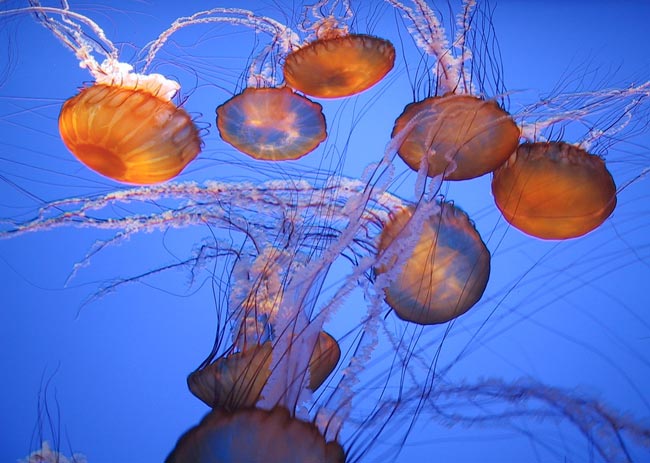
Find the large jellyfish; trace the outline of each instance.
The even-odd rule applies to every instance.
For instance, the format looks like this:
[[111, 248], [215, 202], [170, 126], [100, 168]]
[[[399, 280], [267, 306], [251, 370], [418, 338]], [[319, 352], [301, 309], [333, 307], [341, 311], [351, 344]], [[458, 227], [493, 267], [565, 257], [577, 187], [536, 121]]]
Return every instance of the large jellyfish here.
[[[430, 92], [425, 99], [408, 104], [395, 122], [393, 135], [403, 131], [410, 124], [409, 132], [399, 147], [398, 154], [411, 169], [422, 172], [431, 177], [442, 175], [447, 180], [465, 180], [481, 176], [496, 169], [512, 154], [518, 143], [520, 131], [515, 122], [499, 104], [498, 99], [502, 98], [503, 83], [488, 74], [498, 72], [498, 64], [489, 63], [495, 57], [481, 56], [480, 49], [490, 36], [490, 27], [485, 28], [485, 35], [477, 36], [473, 29], [486, 13], [476, 9], [476, 1], [464, 1], [457, 15], [457, 22], [451, 24], [456, 33], [451, 37], [433, 7], [421, 0], [403, 2], [389, 1], [402, 13], [415, 42], [425, 56], [430, 56], [433, 60]], [[496, 68], [486, 70], [485, 66], [491, 64]]]
[[[90, 461], [173, 461], [205, 446], [240, 458], [259, 457], [258, 449], [227, 437], [245, 426], [270, 455], [285, 458], [288, 445], [293, 457], [320, 455], [333, 461], [409, 461], [436, 458], [459, 461], [643, 461], [649, 457], [649, 329], [645, 282], [650, 277], [647, 233], [648, 103], [650, 68], [642, 49], [648, 7], [602, 3], [597, 11], [532, 4], [525, 9], [470, 2], [325, 1], [295, 6], [297, 2], [247, 2], [246, 14], [226, 0], [218, 9], [200, 13], [189, 2], [96, 4], [60, 2], [38, 10], [38, 3], [6, 2], [0, 8], [0, 35], [7, 58], [1, 63], [0, 130], [0, 246], [2, 370], [7, 378], [0, 402], [1, 460], [13, 461], [38, 450], [53, 455], [37, 438], [39, 384], [44, 371], [56, 367], [56, 402], [62, 408], [61, 438]], [[428, 173], [429, 159], [407, 168], [400, 158], [400, 148], [422, 121], [430, 121], [441, 108], [428, 108], [393, 132], [395, 119], [410, 101], [447, 93], [439, 71], [446, 62], [421, 50], [422, 39], [452, 50], [473, 89], [453, 98], [472, 98], [504, 112], [495, 117], [530, 143], [567, 143], [604, 158], [616, 186], [617, 207], [601, 225], [581, 238], [550, 242], [529, 237], [505, 220], [491, 198], [489, 174], [461, 182], [445, 180], [446, 172]], [[368, 90], [345, 99], [321, 101], [329, 133], [311, 155], [278, 164], [252, 159], [221, 139], [213, 119], [215, 109], [246, 88], [284, 88], [279, 35], [261, 25], [271, 20], [298, 32], [308, 27], [315, 11], [345, 21], [351, 34], [379, 37], [395, 45], [395, 69]], [[68, 31], [97, 58], [114, 48], [136, 71], [162, 74], [182, 84], [172, 103], [185, 111], [202, 136], [202, 152], [172, 181], [141, 187], [126, 186], [86, 168], [68, 151], [57, 130], [63, 102], [94, 77], [52, 35], [51, 28]], [[480, 300], [466, 313], [441, 324], [422, 326], [404, 319], [385, 302], [386, 290], [401, 279], [420, 237], [407, 234], [382, 250], [379, 237], [399, 210], [412, 210], [412, 225], [440, 213], [440, 203], [463, 209], [490, 253], [490, 278]], [[436, 28], [413, 28], [423, 14], [454, 34], [446, 44]], [[91, 18], [102, 30], [90, 28], [81, 18]]]

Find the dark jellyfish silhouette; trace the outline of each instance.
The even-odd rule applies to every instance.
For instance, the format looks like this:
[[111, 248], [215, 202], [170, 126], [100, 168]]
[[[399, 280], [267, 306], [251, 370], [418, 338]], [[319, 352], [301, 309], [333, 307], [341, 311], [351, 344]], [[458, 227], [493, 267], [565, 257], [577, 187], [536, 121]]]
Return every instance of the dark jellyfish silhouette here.
[[301, 463], [308, 462], [331, 463], [344, 463], [345, 454], [341, 446], [335, 441], [327, 442], [314, 425], [292, 417], [288, 411], [280, 406], [267, 411], [254, 408], [242, 409], [232, 412], [213, 410], [195, 427], [186, 432], [179, 440], [174, 449], [164, 462], [169, 463]]
[[256, 159], [273, 161], [282, 160], [295, 160], [313, 151], [326, 137], [326, 124], [321, 105], [301, 96], [286, 87], [280, 88], [247, 88], [241, 93], [236, 95], [217, 108], [217, 126], [222, 139], [236, 148]]
[[411, 242], [412, 246], [399, 251], [390, 263], [377, 268], [378, 273], [388, 272], [401, 255], [405, 261], [386, 290], [386, 300], [401, 319], [425, 325], [443, 323], [462, 315], [478, 302], [486, 288], [490, 271], [490, 254], [478, 233], [466, 214], [452, 203], [440, 202], [438, 211], [423, 218], [421, 222], [409, 225], [414, 213], [414, 208], [404, 208], [393, 214], [381, 233], [378, 248], [380, 253], [386, 251], [398, 237], [404, 242]]
[[430, 177], [441, 175], [448, 180], [464, 180], [478, 177], [492, 171], [501, 165], [516, 149], [520, 133], [519, 129], [509, 115], [494, 101], [481, 99], [471, 95], [459, 95], [450, 94], [440, 97], [429, 97], [424, 100], [407, 105], [395, 123], [392, 134], [394, 136], [401, 132], [414, 117], [418, 118], [399, 147], [398, 154], [411, 169], [418, 171], [424, 159], [427, 165], [426, 173]]
[[359, 34], [345, 34], [340, 36], [320, 38], [290, 53], [286, 58], [284, 65], [284, 77], [287, 85], [308, 95], [321, 98], [336, 98], [350, 96], [364, 91], [376, 84], [394, 67], [395, 51], [393, 45], [388, 41], [374, 36]]
[[[259, 400], [263, 389], [266, 385], [271, 373], [271, 363], [273, 352], [272, 342], [268, 341], [260, 345], [253, 345], [244, 351], [228, 355], [218, 359], [204, 368], [193, 372], [188, 378], [188, 385], [192, 393], [210, 407], [231, 410], [247, 407], [253, 407]], [[315, 391], [327, 378], [334, 369], [340, 358], [340, 349], [335, 339], [325, 332], [321, 332], [314, 347], [309, 364], [309, 389]]]
[[115, 85], [94, 84], [81, 90], [78, 94], [65, 102], [59, 115], [59, 129], [62, 140], [70, 151], [84, 164], [93, 170], [117, 181], [134, 184], [151, 184], [168, 180], [179, 174], [200, 152], [201, 144], [198, 132], [187, 112], [165, 99], [149, 91]]
[[496, 204], [508, 222], [525, 233], [543, 239], [565, 239], [579, 237], [599, 227], [613, 212], [617, 203], [615, 182], [601, 158], [575, 146], [564, 142], [523, 143], [504, 165], [495, 171], [492, 183], [492, 190]]

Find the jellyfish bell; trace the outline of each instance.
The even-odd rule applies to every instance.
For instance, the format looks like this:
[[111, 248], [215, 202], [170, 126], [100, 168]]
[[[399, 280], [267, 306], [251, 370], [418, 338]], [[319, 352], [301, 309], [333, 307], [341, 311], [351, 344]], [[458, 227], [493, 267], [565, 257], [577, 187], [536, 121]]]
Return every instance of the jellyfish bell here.
[[344, 463], [346, 454], [336, 441], [327, 441], [315, 425], [295, 418], [283, 407], [276, 407], [268, 411], [255, 408], [243, 409], [232, 412], [213, 410], [204, 418], [200, 424], [186, 432], [179, 440], [174, 449], [165, 461], [169, 463], [273, 463], [296, 462]]
[[[188, 376], [188, 385], [191, 392], [210, 407], [228, 410], [233, 410], [254, 406], [259, 400], [271, 374], [271, 365], [272, 355], [284, 355], [274, 349], [270, 340], [260, 345], [255, 345], [242, 352], [235, 353], [220, 358], [203, 369], [197, 370]], [[340, 349], [335, 339], [326, 332], [320, 332], [310, 358], [308, 367], [309, 371], [309, 382], [308, 387], [312, 392], [319, 388], [336, 367], [340, 357]]]
[[65, 102], [59, 116], [59, 130], [63, 142], [76, 158], [89, 168], [114, 180], [134, 184], [150, 184], [166, 181], [178, 175], [200, 152], [201, 142], [198, 131], [188, 113], [174, 104], [154, 87], [154, 91], [146, 86], [131, 86], [113, 83], [96, 83], [82, 89], [78, 94]]
[[271, 346], [268, 342], [243, 352], [236, 353], [218, 359], [204, 368], [191, 373], [188, 378], [188, 386], [191, 392], [210, 407], [231, 410], [247, 407], [252, 407], [258, 400], [262, 390], [268, 379], [272, 351]]
[[[412, 1], [386, 0], [400, 11], [407, 22], [415, 43], [422, 53], [425, 60], [432, 59], [434, 64], [430, 70], [428, 97], [406, 106], [394, 125], [392, 136], [396, 136], [411, 122], [409, 132], [398, 150], [398, 154], [411, 169], [424, 172], [430, 177], [441, 175], [447, 180], [466, 180], [481, 176], [499, 167], [516, 148], [521, 132], [508, 113], [496, 101], [506, 94], [499, 62], [493, 61], [489, 53], [494, 37], [492, 14], [481, 2], [464, 2], [454, 21], [442, 21], [440, 10], [435, 10], [424, 1]], [[484, 27], [479, 35], [472, 30], [484, 21]], [[495, 99], [488, 99], [486, 95], [495, 95]], [[453, 31], [446, 31], [449, 24]]]
[[[438, 210], [429, 214], [412, 230], [408, 230], [407, 226], [414, 215], [414, 207], [406, 207], [393, 214], [380, 235], [378, 247], [380, 252], [386, 251], [391, 245], [400, 244], [398, 240], [414, 243], [407, 251], [399, 251], [397, 255], [406, 252], [406, 259], [393, 281], [385, 290], [386, 301], [399, 317], [405, 320], [424, 325], [444, 323], [465, 313], [479, 301], [486, 287], [490, 271], [490, 253], [467, 215], [459, 208], [448, 202], [440, 202]], [[398, 260], [396, 255], [391, 262], [375, 268], [378, 274], [389, 272]]]
[[[201, 142], [198, 131], [188, 113], [171, 102], [181, 85], [159, 74], [135, 73], [131, 65], [119, 61], [117, 49], [98, 24], [83, 15], [70, 11], [68, 2], [62, 2], [62, 8], [43, 7], [38, 1], [32, 1], [29, 7], [2, 12], [8, 15], [30, 13], [69, 49], [75, 53], [81, 67], [89, 71], [95, 82], [64, 103], [59, 114], [59, 133], [65, 145], [80, 162], [100, 174], [121, 182], [135, 184], [151, 184], [166, 181], [178, 175], [201, 151]], [[93, 57], [94, 53], [103, 54], [105, 59], [101, 63]], [[57, 20], [47, 14], [62, 18]]]
[[427, 165], [427, 176], [432, 177], [441, 175], [448, 180], [465, 180], [481, 176], [494, 170], [505, 162], [516, 149], [520, 133], [519, 129], [510, 116], [494, 100], [486, 100], [470, 95], [461, 95], [450, 94], [440, 97], [430, 97], [418, 102], [407, 105], [396, 121], [392, 133], [393, 138], [400, 133], [415, 116], [419, 118], [398, 149], [398, 155], [412, 169], [418, 172], [424, 159]]
[[502, 167], [496, 170], [492, 182], [492, 190], [497, 207], [510, 224], [527, 234], [538, 238], [562, 240], [582, 236], [600, 226], [614, 211], [616, 204], [616, 186], [602, 159], [574, 145], [562, 142], [523, 143]]
[[321, 331], [318, 336], [316, 344], [310, 358], [308, 367], [310, 376], [308, 386], [310, 390], [315, 391], [321, 386], [334, 370], [340, 359], [341, 355], [341, 350], [339, 345], [335, 338], [326, 332]]
[[258, 88], [250, 87], [233, 97], [217, 108], [217, 126], [222, 139], [240, 151], [256, 159], [273, 161], [298, 159], [314, 150], [326, 137], [326, 124], [321, 105], [284, 87]]
[[337, 98], [350, 96], [363, 92], [382, 80], [394, 66], [395, 56], [395, 49], [389, 41], [374, 36], [359, 34], [346, 34], [332, 37], [320, 38], [292, 52], [286, 57], [284, 65], [284, 77], [287, 85], [308, 95], [320, 98]]

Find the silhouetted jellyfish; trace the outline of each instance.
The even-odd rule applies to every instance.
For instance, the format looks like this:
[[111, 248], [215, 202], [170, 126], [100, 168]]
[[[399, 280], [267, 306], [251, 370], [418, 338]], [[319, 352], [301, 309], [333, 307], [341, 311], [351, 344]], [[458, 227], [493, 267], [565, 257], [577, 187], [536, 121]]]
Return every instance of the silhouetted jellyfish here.
[[253, 463], [278, 463], [282, 462], [297, 463], [308, 462], [331, 463], [343, 463], [345, 459], [344, 451], [338, 443], [326, 441], [314, 425], [291, 417], [288, 411], [282, 408], [275, 408], [269, 411], [252, 408], [240, 410], [234, 413], [216, 410], [208, 414], [197, 427], [190, 430], [181, 437], [174, 450], [165, 461], [169, 463], [232, 463], [242, 462]]
[[[335, 439], [325, 437], [325, 431], [301, 416], [296, 405], [318, 388], [333, 371], [340, 358], [340, 348], [332, 336], [317, 329], [321, 322], [309, 316], [308, 307], [299, 302], [305, 300], [301, 293], [307, 289], [302, 281], [294, 288], [291, 282], [284, 282], [278, 277], [294, 267], [306, 270], [299, 262], [304, 261], [299, 247], [292, 257], [273, 246], [253, 259], [239, 259], [231, 271], [234, 279], [229, 298], [229, 312], [235, 328], [232, 334], [234, 353], [226, 353], [213, 362], [208, 359], [201, 368], [189, 375], [188, 384], [192, 393], [213, 409], [201, 422], [180, 438], [167, 461], [197, 461], [202, 462], [233, 461], [304, 461], [343, 462], [345, 453]], [[239, 441], [242, 429], [250, 432]], [[212, 353], [219, 351], [218, 337]], [[253, 435], [255, 445], [246, 445]], [[254, 237], [258, 247], [264, 242]]]
[[[386, 289], [386, 300], [400, 318], [423, 325], [445, 323], [463, 314], [478, 302], [486, 288], [490, 271], [490, 254], [483, 241], [466, 214], [452, 203], [441, 202], [437, 210], [411, 224], [414, 208], [403, 208], [395, 213], [382, 231], [378, 246], [379, 252], [383, 252], [399, 238], [404, 242], [413, 241], [413, 245], [400, 253], [402, 261], [396, 267], [400, 270]], [[380, 274], [395, 266], [399, 258], [395, 257], [390, 263], [376, 268]]]
[[495, 171], [492, 183], [492, 191], [498, 208], [509, 223], [527, 234], [544, 239], [566, 239], [581, 236], [597, 228], [611, 215], [616, 205], [616, 186], [602, 159], [576, 146], [561, 142], [523, 143], [504, 165]]
[[[247, 407], [252, 407], [259, 401], [262, 390], [265, 386], [271, 374], [270, 368], [273, 352], [273, 346], [271, 340], [260, 345], [256, 344], [248, 347], [243, 351], [223, 356], [206, 366], [192, 373], [188, 378], [188, 385], [191, 392], [210, 407], [224, 409], [230, 411]], [[334, 369], [340, 358], [340, 349], [335, 339], [325, 332], [321, 332], [314, 347], [309, 364], [309, 389], [314, 391], [320, 387]]]
[[256, 159], [265, 160], [295, 160], [313, 151], [326, 137], [326, 122], [320, 105], [294, 92], [287, 87], [257, 88], [248, 87], [217, 108], [217, 126], [222, 139], [236, 148]]
[[481, 176], [496, 169], [513, 153], [517, 146], [520, 134], [519, 129], [508, 113], [502, 109], [495, 100], [486, 100], [481, 96], [474, 95], [475, 89], [472, 72], [481, 72], [482, 65], [471, 66], [467, 63], [473, 59], [472, 51], [466, 40], [474, 14], [475, 2], [465, 2], [457, 22], [462, 28], [450, 47], [444, 28], [431, 8], [422, 0], [412, 0], [416, 8], [411, 8], [396, 0], [386, 0], [402, 11], [406, 20], [412, 23], [411, 31], [418, 46], [427, 54], [435, 58], [436, 62], [434, 69], [436, 91], [440, 96], [432, 96], [406, 106], [394, 125], [392, 137], [401, 132], [411, 120], [416, 120], [397, 152], [411, 169], [424, 172], [429, 177], [441, 176], [448, 180], [465, 180]]
[[[270, 367], [273, 356], [291, 355], [278, 350], [274, 343], [268, 341], [261, 345], [252, 346], [247, 350], [224, 357], [191, 374], [188, 379], [189, 388], [198, 398], [213, 408], [198, 425], [186, 432], [179, 440], [166, 462], [265, 462], [304, 461], [343, 462], [346, 454], [336, 441], [327, 441], [316, 425], [298, 418], [284, 406], [280, 405], [267, 409], [255, 407], [271, 375]], [[320, 332], [309, 362], [309, 389], [315, 391], [333, 370], [340, 356], [340, 351], [336, 342], [330, 335]], [[289, 348], [298, 348], [298, 344]]]

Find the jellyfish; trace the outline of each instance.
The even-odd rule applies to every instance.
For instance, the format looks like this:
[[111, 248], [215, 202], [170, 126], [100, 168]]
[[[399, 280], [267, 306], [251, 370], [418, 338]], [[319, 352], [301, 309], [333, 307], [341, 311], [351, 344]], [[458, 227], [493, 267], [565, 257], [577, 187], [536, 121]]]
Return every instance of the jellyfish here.
[[351, 96], [364, 91], [379, 82], [393, 68], [395, 56], [394, 48], [390, 42], [374, 36], [359, 34], [349, 34], [340, 36], [320, 38], [289, 54], [286, 59], [283, 70], [287, 85], [308, 95], [320, 98], [337, 98]]
[[[281, 163], [257, 162], [219, 139], [213, 109], [245, 88], [271, 88], [275, 85], [244, 83], [252, 65], [277, 34], [226, 21], [192, 24], [162, 43], [148, 29], [132, 27], [146, 17], [163, 32], [171, 28], [161, 12], [133, 4], [125, 11], [71, 4], [68, 16], [50, 12], [46, 16], [76, 22], [73, 13], [88, 15], [103, 25], [138, 71], [174, 76], [186, 92], [182, 105], [205, 135], [202, 153], [179, 179], [143, 187], [121, 186], [94, 175], [70, 157], [57, 132], [58, 109], [86, 72], [65, 64], [70, 57], [30, 15], [1, 16], [0, 37], [10, 37], [0, 105], [1, 175], [0, 270], [4, 289], [1, 313], [7, 350], [0, 363], [10, 380], [1, 398], [4, 459], [23, 457], [32, 428], [35, 385], [44, 365], [59, 365], [58, 400], [70, 407], [61, 426], [89, 460], [145, 461], [200, 450], [203, 442], [248, 459], [250, 448], [223, 437], [244, 427], [282, 446], [288, 441], [298, 459], [305, 453], [349, 462], [422, 460], [431, 457], [469, 461], [493, 458], [503, 460], [644, 461], [648, 455], [647, 353], [648, 323], [640, 281], [648, 275], [645, 221], [648, 93], [639, 53], [626, 60], [621, 80], [595, 73], [555, 74], [600, 44], [587, 43], [591, 12], [581, 10], [582, 20], [561, 28], [572, 16], [545, 12], [559, 26], [551, 37], [525, 16], [544, 18], [543, 4], [524, 10], [479, 6], [466, 27], [486, 39], [480, 58], [495, 54], [489, 33], [499, 33], [504, 81], [485, 78], [492, 66], [473, 66], [474, 94], [506, 101], [524, 141], [531, 143], [571, 142], [605, 159], [617, 187], [617, 208], [608, 221], [579, 240], [551, 241], [531, 239], [508, 224], [494, 205], [487, 176], [458, 183], [420, 174], [415, 184], [396, 153], [417, 119], [391, 138], [394, 117], [413, 99], [411, 70], [422, 58], [389, 2], [355, 3], [350, 27], [376, 32], [396, 46], [396, 65], [389, 78], [353, 98], [322, 102], [329, 133], [322, 154]], [[419, 241], [418, 226], [435, 212], [441, 195], [463, 208], [490, 254], [490, 283], [471, 310], [443, 324], [421, 325], [405, 321], [385, 300]], [[271, 349], [268, 367], [251, 376], [254, 361], [235, 374], [233, 384], [255, 387], [249, 398], [230, 387], [226, 404], [195, 397], [187, 377], [204, 371], [213, 398], [211, 371]], [[625, 35], [601, 27], [603, 57], [632, 53], [643, 5], [633, 13], [604, 5], [599, 15], [616, 12], [625, 20]], [[335, 339], [341, 356], [317, 388], [314, 347], [324, 331]], [[303, 15], [302, 5], [253, 5], [255, 16], [293, 24]], [[403, 209], [412, 209], [414, 218], [388, 249], [380, 250], [382, 230]], [[281, 76], [283, 58], [275, 47], [267, 56], [268, 71]], [[29, 66], [35, 64], [61, 70], [61, 79], [44, 79]], [[198, 14], [190, 4], [177, 4], [167, 18]], [[160, 44], [148, 66], [148, 44]], [[234, 17], [232, 12], [212, 12], [207, 17]], [[503, 81], [513, 92], [500, 91]]]
[[[422, 218], [419, 224], [407, 227], [414, 214], [412, 207], [397, 212], [383, 229], [378, 246], [380, 252], [384, 251], [403, 234], [411, 234], [415, 236], [411, 254], [406, 256], [405, 261], [393, 283], [386, 290], [386, 301], [402, 319], [421, 324], [434, 324], [447, 322], [463, 314], [478, 302], [487, 285], [490, 268], [490, 254], [468, 217], [461, 209], [450, 203], [441, 202], [435, 213]], [[381, 273], [387, 271], [388, 266], [382, 266], [377, 269]]]
[[403, 160], [411, 169], [418, 171], [426, 158], [426, 174], [430, 177], [441, 175], [448, 180], [465, 180], [477, 177], [493, 171], [502, 164], [516, 148], [519, 137], [519, 130], [514, 122], [504, 110], [493, 100], [486, 100], [467, 94], [456, 95], [450, 93], [439, 97], [435, 96], [407, 105], [396, 121], [393, 130], [393, 135], [399, 134], [415, 116], [422, 116], [422, 121], [415, 126], [403, 143], [398, 153]]
[[219, 461], [230, 462], [244, 461], [253, 463], [274, 462], [295, 462], [316, 461], [326, 463], [341, 463], [345, 461], [343, 450], [336, 442], [326, 442], [314, 426], [291, 418], [287, 410], [279, 408], [268, 411], [252, 408], [229, 414], [216, 410], [206, 416], [199, 426], [189, 431], [181, 437], [174, 451], [165, 461], [169, 463], [180, 462], [215, 462]]
[[343, 18], [337, 18], [333, 12], [339, 2], [332, 2], [330, 14], [324, 13], [327, 2], [322, 0], [309, 8], [314, 21], [306, 28], [312, 32], [312, 37], [308, 38], [306, 43], [291, 51], [284, 60], [283, 72], [285, 81], [288, 86], [313, 97], [322, 98], [336, 98], [352, 96], [368, 89], [383, 79], [393, 69], [395, 58], [395, 50], [390, 41], [370, 35], [350, 33], [345, 21], [352, 19], [353, 11], [348, 0], [343, 1], [340, 7], [344, 13]]
[[[79, 58], [81, 67], [88, 69], [95, 80], [92, 85], [82, 88], [77, 95], [69, 99], [63, 104], [59, 117], [59, 131], [64, 144], [77, 159], [92, 170], [119, 182], [135, 184], [151, 184], [168, 180], [178, 175], [200, 152], [201, 142], [198, 131], [188, 113], [170, 101], [180, 88], [177, 83], [159, 74], [136, 74], [130, 64], [119, 62], [117, 49], [101, 32], [99, 26], [87, 18], [75, 15], [66, 9], [45, 8], [35, 1], [31, 10], [43, 25], [52, 31], [55, 36]], [[61, 23], [47, 16], [45, 12], [74, 16], [80, 22], [75, 24], [64, 19]], [[84, 31], [83, 26], [87, 27], [99, 37], [94, 44]], [[102, 63], [97, 63], [93, 53], [102, 53], [106, 57]], [[17, 12], [9, 10], [4, 14], [11, 14]]]
[[[288, 292], [292, 292], [291, 285], [274, 285], [274, 276], [265, 276], [244, 289], [233, 287], [231, 297], [233, 318], [237, 318], [238, 330], [234, 337], [234, 345], [241, 348], [240, 352], [223, 356], [192, 373], [187, 380], [191, 392], [212, 408], [199, 424], [187, 431], [178, 441], [166, 461], [261, 461], [308, 461], [345, 462], [345, 452], [335, 438], [327, 439], [322, 429], [305, 419], [301, 419], [291, 405], [304, 393], [303, 388], [313, 392], [320, 386], [335, 368], [340, 356], [340, 350], [335, 339], [327, 333], [314, 331], [317, 321], [310, 323], [300, 307], [292, 326], [285, 326], [277, 307], [288, 303], [282, 300]], [[247, 273], [236, 267], [246, 266], [246, 261], [239, 261], [233, 271], [242, 277]], [[280, 271], [273, 261], [266, 261], [266, 271]], [[283, 253], [272, 253], [279, 258]], [[243, 293], [245, 299], [237, 301]], [[218, 345], [214, 345], [214, 352], [218, 351]]]
[[83, 455], [75, 454], [69, 458], [62, 453], [52, 449], [48, 441], [44, 441], [41, 448], [30, 453], [25, 459], [19, 460], [19, 463], [86, 463], [87, 461]]
[[217, 126], [222, 139], [236, 148], [256, 159], [276, 161], [281, 160], [295, 160], [309, 153], [318, 147], [326, 138], [326, 125], [321, 106], [285, 87], [257, 88], [248, 87], [243, 92], [238, 94], [217, 108]]
[[[458, 32], [451, 44], [445, 30], [433, 9], [422, 0], [413, 0], [414, 8], [397, 1], [389, 0], [403, 15], [415, 37], [416, 44], [427, 54], [435, 58], [434, 74], [436, 94], [407, 105], [395, 122], [392, 135], [400, 134], [411, 121], [415, 122], [397, 153], [409, 167], [417, 172], [421, 170], [429, 177], [441, 176], [448, 180], [468, 180], [496, 170], [515, 150], [519, 141], [520, 131], [513, 119], [494, 99], [486, 99], [486, 95], [477, 92], [485, 89], [475, 87], [478, 77], [471, 74], [485, 71], [479, 56], [474, 56], [470, 41], [472, 24], [476, 16], [486, 14], [480, 10], [474, 11], [477, 2], [465, 1], [457, 18]], [[475, 66], [472, 61], [479, 62]]]
[[135, 184], [150, 184], [168, 180], [178, 175], [199, 153], [201, 144], [198, 132], [189, 115], [182, 109], [154, 93], [136, 88], [125, 88], [122, 84], [112, 85], [95, 84], [81, 90], [79, 94], [66, 101], [61, 110], [59, 125], [62, 140], [71, 152], [84, 164], [95, 171], [117, 181]]
[[[260, 399], [261, 393], [271, 374], [270, 365], [273, 353], [272, 342], [268, 341], [262, 344], [255, 344], [240, 352], [221, 357], [207, 366], [192, 373], [188, 378], [188, 387], [193, 394], [205, 403], [213, 408], [222, 408], [228, 410], [235, 410], [240, 408], [253, 407]], [[308, 366], [309, 374], [309, 389], [313, 391], [319, 388], [334, 369], [340, 358], [340, 349], [335, 339], [325, 332], [320, 332], [312, 349]]]
[[616, 203], [616, 186], [602, 159], [570, 144], [559, 142], [538, 143], [522, 144], [506, 163], [495, 171], [492, 183], [492, 190], [497, 206], [509, 223], [528, 234], [545, 239], [561, 239], [574, 238], [586, 234], [602, 224], [613, 213]]
[[[36, 423], [30, 444], [31, 452], [23, 458], [17, 459], [17, 463], [87, 463], [87, 459], [84, 455], [73, 450], [69, 436], [65, 436], [65, 430], [61, 429], [60, 425], [62, 421], [63, 408], [56, 395], [55, 387], [57, 370], [50, 374], [45, 370], [41, 372], [36, 411]], [[66, 451], [62, 450], [65, 445]]]

